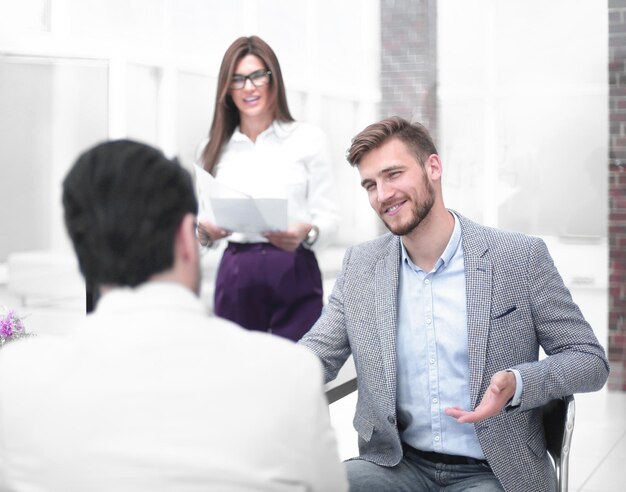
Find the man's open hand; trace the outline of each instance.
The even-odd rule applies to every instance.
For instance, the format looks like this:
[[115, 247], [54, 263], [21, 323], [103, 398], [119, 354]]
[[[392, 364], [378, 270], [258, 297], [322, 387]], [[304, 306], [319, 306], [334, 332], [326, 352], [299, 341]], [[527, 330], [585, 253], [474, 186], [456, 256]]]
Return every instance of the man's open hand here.
[[507, 371], [499, 371], [492, 376], [490, 384], [485, 393], [480, 403], [473, 412], [454, 407], [446, 408], [445, 413], [450, 416], [456, 418], [459, 423], [476, 423], [498, 414], [511, 399], [515, 393], [516, 385], [515, 375], [511, 372]]

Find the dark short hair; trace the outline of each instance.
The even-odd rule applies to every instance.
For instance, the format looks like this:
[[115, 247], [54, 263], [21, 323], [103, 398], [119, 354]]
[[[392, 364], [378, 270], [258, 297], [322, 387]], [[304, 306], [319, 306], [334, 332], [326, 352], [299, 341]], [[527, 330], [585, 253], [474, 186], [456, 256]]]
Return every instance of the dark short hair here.
[[99, 144], [80, 155], [63, 182], [63, 203], [65, 224], [78, 258], [80, 269], [89, 285], [136, 286], [146, 281], [151, 275], [164, 271], [173, 266], [174, 236], [181, 221], [187, 213], [196, 214], [197, 204], [191, 178], [188, 172], [182, 168], [176, 159], [170, 160], [160, 151], [148, 145], [128, 140], [118, 140]]
[[414, 155], [422, 167], [429, 156], [438, 153], [434, 143], [427, 129], [419, 123], [412, 123], [398, 116], [393, 116], [368, 126], [353, 138], [348, 152], [347, 159], [352, 166], [357, 166], [363, 157], [370, 151], [379, 147], [394, 137], [403, 142]]

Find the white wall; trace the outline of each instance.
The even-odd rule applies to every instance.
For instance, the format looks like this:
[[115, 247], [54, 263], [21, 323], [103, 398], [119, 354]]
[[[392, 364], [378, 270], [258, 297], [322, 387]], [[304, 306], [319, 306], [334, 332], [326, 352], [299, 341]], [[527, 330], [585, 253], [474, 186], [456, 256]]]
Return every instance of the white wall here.
[[485, 223], [539, 235], [606, 237], [608, 132], [608, 13], [606, 1], [532, 0], [499, 1], [495, 0], [441, 0], [438, 4], [439, 149], [444, 161], [444, 182], [448, 204]]
[[506, 0], [439, 0], [438, 5], [438, 71], [439, 149], [444, 165], [444, 194], [447, 205], [480, 222], [543, 237], [566, 284], [603, 345], [607, 345], [607, 305], [608, 256], [607, 239], [608, 176], [608, 10], [606, 0]]
[[[343, 222], [338, 242], [347, 245], [376, 235], [377, 222], [358, 183], [358, 175], [343, 159], [351, 137], [377, 118], [379, 57], [379, 0], [341, 0], [87, 0], [0, 0], [0, 221], [4, 229], [0, 243], [0, 263], [10, 252], [26, 249], [67, 249], [59, 202], [60, 182], [76, 153], [99, 140], [128, 136], [154, 143], [190, 166], [197, 143], [206, 135], [212, 114], [216, 75], [224, 50], [238, 35], [260, 34], [274, 47], [281, 61], [294, 116], [319, 124], [331, 137]], [[546, 236], [601, 240], [606, 236], [607, 72], [607, 1], [477, 0], [439, 0], [438, 5], [438, 71], [439, 147], [444, 163], [444, 186], [448, 205], [481, 222]]]
[[378, 83], [379, 37], [379, 0], [319, 0], [97, 0], [0, 0], [0, 131], [0, 202], [0, 218], [4, 231], [0, 245], [0, 264], [12, 252], [27, 249], [67, 250], [69, 246], [63, 230], [59, 200], [61, 179], [80, 151], [106, 138], [132, 137], [159, 146], [169, 155], [178, 155], [190, 169], [197, 145], [207, 134], [213, 107], [217, 72], [225, 49], [237, 36], [257, 34], [266, 39], [279, 56], [294, 116], [320, 125], [330, 136], [343, 222], [337, 243], [368, 239], [376, 234], [376, 222], [359, 190], [357, 174], [344, 160], [350, 138], [376, 118], [376, 106], [380, 98]]

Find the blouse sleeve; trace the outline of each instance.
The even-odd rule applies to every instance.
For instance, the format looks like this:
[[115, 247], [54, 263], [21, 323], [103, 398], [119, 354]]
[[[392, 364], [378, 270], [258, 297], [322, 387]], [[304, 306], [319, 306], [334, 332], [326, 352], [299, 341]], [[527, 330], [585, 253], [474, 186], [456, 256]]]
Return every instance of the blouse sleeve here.
[[319, 230], [318, 238], [310, 249], [317, 251], [331, 243], [337, 233], [340, 221], [335, 183], [330, 157], [330, 151], [328, 138], [320, 129], [310, 126], [311, 132], [310, 140], [311, 152], [307, 160], [307, 203], [312, 225], [316, 226]]

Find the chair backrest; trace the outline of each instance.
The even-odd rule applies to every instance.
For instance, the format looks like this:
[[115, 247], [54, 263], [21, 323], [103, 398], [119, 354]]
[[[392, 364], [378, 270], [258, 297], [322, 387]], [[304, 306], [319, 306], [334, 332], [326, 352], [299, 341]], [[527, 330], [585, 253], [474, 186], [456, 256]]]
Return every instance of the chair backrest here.
[[557, 490], [560, 492], [567, 492], [568, 488], [569, 456], [574, 425], [575, 413], [575, 398], [571, 395], [566, 397], [552, 400], [542, 407], [543, 415], [543, 422], [545, 431], [547, 448], [556, 469], [557, 481]]

